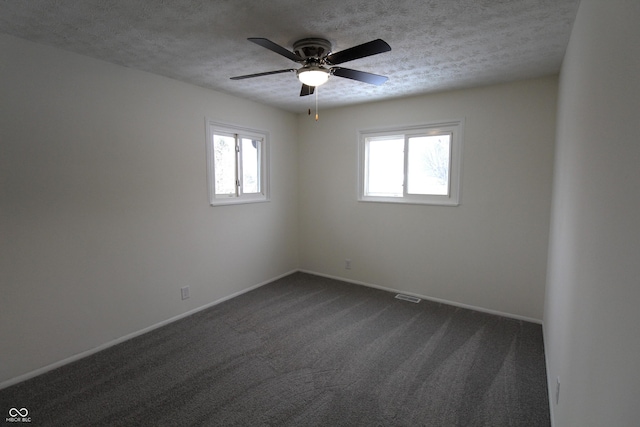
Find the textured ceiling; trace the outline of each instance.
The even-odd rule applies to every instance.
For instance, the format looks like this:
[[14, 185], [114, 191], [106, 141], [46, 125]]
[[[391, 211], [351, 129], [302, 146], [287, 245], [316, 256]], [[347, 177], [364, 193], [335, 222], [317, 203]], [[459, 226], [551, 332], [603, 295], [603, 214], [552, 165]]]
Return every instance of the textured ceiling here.
[[323, 108], [543, 76], [558, 73], [580, 0], [169, 0], [2, 0], [0, 4], [0, 32], [133, 68], [150, 72], [268, 104], [294, 112], [303, 112], [313, 105], [314, 96], [300, 97], [300, 85], [293, 72], [237, 81], [229, 80], [233, 76], [298, 67], [296, 63], [248, 41], [247, 37], [265, 37], [291, 50], [294, 41], [307, 37], [323, 37], [331, 42], [335, 52], [381, 37], [392, 47], [393, 51], [345, 63], [345, 67], [388, 76], [389, 80], [379, 87], [334, 76], [319, 91], [319, 100]]

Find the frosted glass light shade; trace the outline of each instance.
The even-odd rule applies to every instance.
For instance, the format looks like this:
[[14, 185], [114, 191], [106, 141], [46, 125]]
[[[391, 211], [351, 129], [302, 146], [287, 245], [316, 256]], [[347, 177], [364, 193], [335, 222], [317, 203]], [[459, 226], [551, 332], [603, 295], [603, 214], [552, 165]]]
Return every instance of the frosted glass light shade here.
[[298, 79], [305, 85], [314, 87], [319, 86], [327, 82], [330, 74], [328, 69], [320, 67], [304, 67], [299, 69], [297, 73]]

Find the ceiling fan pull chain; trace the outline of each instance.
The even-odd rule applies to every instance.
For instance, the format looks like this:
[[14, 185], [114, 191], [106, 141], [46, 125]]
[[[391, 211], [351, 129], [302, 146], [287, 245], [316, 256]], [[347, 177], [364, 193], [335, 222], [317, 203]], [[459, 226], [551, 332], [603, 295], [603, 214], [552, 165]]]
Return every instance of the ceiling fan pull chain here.
[[319, 117], [318, 114], [318, 95], [319, 89], [317, 86], [315, 89], [315, 104], [316, 110], [315, 119], [317, 122]]

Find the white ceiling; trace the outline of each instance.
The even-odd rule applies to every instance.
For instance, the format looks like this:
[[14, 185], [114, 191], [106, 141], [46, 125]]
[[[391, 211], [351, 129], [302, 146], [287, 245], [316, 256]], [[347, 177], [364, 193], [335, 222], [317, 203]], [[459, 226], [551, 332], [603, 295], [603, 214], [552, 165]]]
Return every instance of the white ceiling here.
[[379, 87], [334, 76], [319, 91], [319, 100], [323, 108], [517, 80], [553, 74], [559, 71], [579, 2], [574, 0], [171, 0], [13, 0], [0, 2], [0, 32], [133, 68], [146, 71], [246, 98], [294, 112], [304, 112], [314, 104], [314, 96], [300, 97], [300, 85], [293, 72], [237, 81], [229, 80], [233, 76], [298, 67], [296, 63], [248, 41], [247, 37], [263, 37], [290, 49], [294, 41], [307, 37], [324, 37], [333, 43], [333, 53], [380, 37], [388, 43], [393, 51], [341, 64], [346, 67], [388, 76], [389, 80]]

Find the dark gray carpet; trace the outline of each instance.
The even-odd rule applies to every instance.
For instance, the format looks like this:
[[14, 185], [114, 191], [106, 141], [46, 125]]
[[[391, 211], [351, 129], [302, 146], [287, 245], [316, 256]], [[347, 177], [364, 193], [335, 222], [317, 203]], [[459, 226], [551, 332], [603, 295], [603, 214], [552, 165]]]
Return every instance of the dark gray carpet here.
[[197, 425], [280, 426], [550, 426], [541, 326], [426, 301], [416, 304], [398, 300], [391, 293], [301, 273], [297, 273], [216, 306], [0, 392], [2, 422], [10, 407], [28, 408], [33, 425], [117, 425], [190, 426]]

